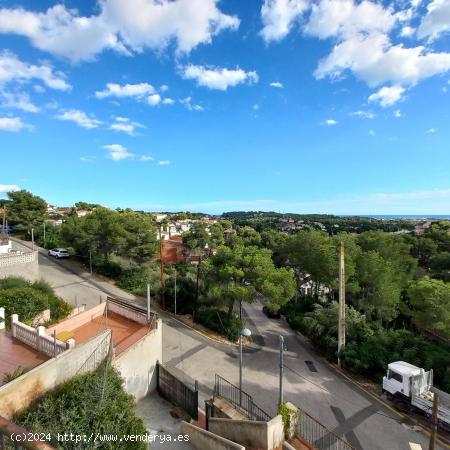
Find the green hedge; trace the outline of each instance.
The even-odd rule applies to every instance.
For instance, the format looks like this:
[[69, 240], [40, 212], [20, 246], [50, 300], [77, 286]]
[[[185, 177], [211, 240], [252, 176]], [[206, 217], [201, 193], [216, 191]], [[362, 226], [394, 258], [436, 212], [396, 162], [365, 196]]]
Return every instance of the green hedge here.
[[71, 306], [58, 297], [48, 283], [42, 280], [32, 283], [20, 277], [11, 277], [0, 280], [0, 306], [5, 307], [5, 317], [9, 317], [13, 314], [19, 314], [19, 321], [30, 324], [35, 316], [39, 314], [46, 309], [50, 309], [51, 317], [51, 322], [56, 322], [68, 316], [72, 310]]
[[30, 432], [41, 433], [50, 433], [53, 439], [49, 444], [59, 449], [66, 450], [92, 449], [111, 450], [147, 450], [147, 445], [142, 442], [98, 442], [94, 443], [56, 442], [58, 433], [72, 433], [89, 436], [98, 433], [102, 435], [147, 435], [143, 421], [135, 416], [135, 402], [133, 397], [125, 392], [122, 387], [123, 381], [115, 369], [103, 363], [96, 371], [75, 377], [34, 401], [28, 409], [14, 418], [14, 422], [22, 426]]

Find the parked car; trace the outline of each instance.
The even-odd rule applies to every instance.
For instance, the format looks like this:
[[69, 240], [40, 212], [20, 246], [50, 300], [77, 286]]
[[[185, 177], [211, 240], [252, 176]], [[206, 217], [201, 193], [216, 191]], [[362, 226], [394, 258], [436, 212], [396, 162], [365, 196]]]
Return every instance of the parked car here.
[[68, 258], [70, 255], [68, 251], [66, 249], [62, 248], [53, 248], [55, 249], [51, 249], [48, 251], [48, 255], [51, 256], [55, 257], [56, 259], [63, 258]]
[[262, 308], [264, 314], [269, 318], [279, 319], [281, 316], [281, 314], [279, 310], [277, 311], [271, 309], [266, 306], [264, 306], [263, 309]]

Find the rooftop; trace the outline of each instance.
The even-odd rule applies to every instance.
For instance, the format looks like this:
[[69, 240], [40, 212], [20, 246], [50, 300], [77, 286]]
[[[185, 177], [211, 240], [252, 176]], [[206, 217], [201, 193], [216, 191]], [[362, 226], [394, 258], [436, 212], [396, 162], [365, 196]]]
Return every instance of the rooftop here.
[[13, 372], [19, 368], [31, 369], [41, 364], [49, 359], [51, 359], [44, 354], [39, 352], [24, 344], [18, 340], [13, 338], [12, 335], [4, 330], [0, 330], [0, 386], [4, 385], [3, 378], [5, 374]]

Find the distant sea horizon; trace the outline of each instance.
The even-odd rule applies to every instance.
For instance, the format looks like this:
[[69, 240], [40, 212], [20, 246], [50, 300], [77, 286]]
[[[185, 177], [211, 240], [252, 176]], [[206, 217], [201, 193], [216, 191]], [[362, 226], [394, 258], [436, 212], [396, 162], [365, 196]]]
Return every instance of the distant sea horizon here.
[[382, 215], [372, 214], [374, 215], [366, 214], [357, 214], [353, 215], [349, 214], [339, 215], [341, 217], [364, 217], [378, 219], [450, 219], [450, 214], [390, 214]]

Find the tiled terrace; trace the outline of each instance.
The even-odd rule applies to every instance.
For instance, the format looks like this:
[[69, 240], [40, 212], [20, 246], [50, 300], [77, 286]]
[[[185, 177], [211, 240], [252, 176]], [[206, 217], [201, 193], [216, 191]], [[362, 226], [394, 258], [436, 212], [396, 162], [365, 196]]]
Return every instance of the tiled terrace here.
[[143, 337], [149, 332], [149, 326], [138, 323], [133, 321], [111, 311], [107, 318], [103, 315], [95, 317], [88, 322], [73, 330], [72, 331], [72, 336], [78, 344], [82, 343], [98, 334], [108, 328], [112, 331], [112, 337], [116, 355], [121, 353]]
[[13, 372], [20, 367], [31, 369], [41, 364], [49, 359], [45, 354], [37, 352], [37, 351], [15, 339], [9, 333], [4, 330], [0, 330], [0, 386], [3, 386], [3, 376], [7, 373]]

